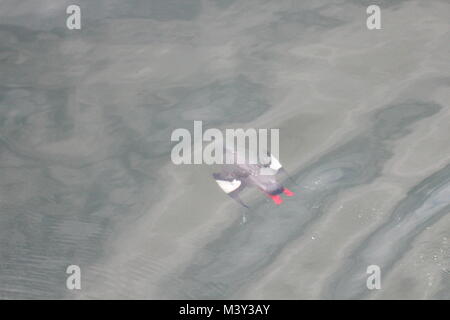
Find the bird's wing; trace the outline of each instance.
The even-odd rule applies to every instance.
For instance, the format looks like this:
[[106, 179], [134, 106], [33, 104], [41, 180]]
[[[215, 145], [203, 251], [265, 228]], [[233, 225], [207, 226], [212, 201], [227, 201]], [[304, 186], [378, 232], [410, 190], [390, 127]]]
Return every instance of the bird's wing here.
[[248, 206], [241, 201], [239, 194], [247, 185], [247, 179], [245, 175], [241, 175], [235, 172], [224, 171], [220, 173], [214, 173], [213, 176], [215, 180], [219, 186], [222, 190], [236, 201], [248, 209]]
[[283, 168], [281, 164], [277, 158], [270, 153], [269, 154], [268, 152], [269, 162], [261, 166], [260, 173], [260, 174], [265, 175], [275, 175], [280, 172]]
[[261, 167], [260, 170], [260, 174], [263, 175], [277, 175], [281, 173], [282, 173], [290, 179], [292, 183], [296, 184], [295, 182], [289, 175], [277, 158], [270, 153], [268, 151], [268, 156], [270, 157], [270, 161], [266, 164]]

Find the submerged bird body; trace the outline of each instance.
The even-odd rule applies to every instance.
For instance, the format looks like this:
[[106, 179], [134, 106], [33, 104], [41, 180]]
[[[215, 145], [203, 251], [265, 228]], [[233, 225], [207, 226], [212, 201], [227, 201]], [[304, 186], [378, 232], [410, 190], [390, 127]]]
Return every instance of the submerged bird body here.
[[277, 181], [277, 176], [280, 172], [284, 172], [281, 163], [270, 153], [270, 161], [266, 164], [249, 164], [248, 162], [238, 161], [239, 157], [238, 153], [226, 149], [225, 152], [231, 152], [235, 161], [231, 164], [225, 166], [222, 172], [213, 174], [214, 178], [223, 191], [244, 206], [247, 207], [239, 197], [239, 193], [247, 186], [253, 185], [259, 189], [274, 201], [277, 205], [281, 204], [283, 200], [280, 195], [283, 193], [287, 196], [294, 196], [293, 192], [285, 187]]

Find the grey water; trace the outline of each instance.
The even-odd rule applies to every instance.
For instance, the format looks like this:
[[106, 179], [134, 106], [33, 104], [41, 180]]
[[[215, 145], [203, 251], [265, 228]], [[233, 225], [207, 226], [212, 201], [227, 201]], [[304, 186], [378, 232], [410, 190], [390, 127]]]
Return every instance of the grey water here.
[[[71, 1], [4, 1], [0, 1], [0, 298], [5, 299], [230, 299], [450, 299], [450, 67], [450, 4], [446, 1], [354, 1], [182, 0], [81, 1], [81, 30], [66, 29], [66, 8]], [[277, 206], [256, 189], [245, 194], [251, 209], [241, 207], [219, 189], [210, 175], [216, 169], [205, 165], [174, 165], [171, 160], [171, 132], [178, 128], [193, 129], [193, 120], [202, 120], [205, 128], [280, 128], [280, 160], [294, 181], [285, 182], [296, 194]], [[368, 31], [366, 7], [371, 4], [380, 5], [382, 29]], [[81, 290], [69, 290], [66, 285], [68, 265], [81, 267]], [[371, 291], [366, 284], [370, 264], [381, 269], [381, 289]]]

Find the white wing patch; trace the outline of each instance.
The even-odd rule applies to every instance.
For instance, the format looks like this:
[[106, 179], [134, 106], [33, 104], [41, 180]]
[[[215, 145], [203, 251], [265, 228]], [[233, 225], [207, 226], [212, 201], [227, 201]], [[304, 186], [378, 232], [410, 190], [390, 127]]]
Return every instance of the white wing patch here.
[[234, 179], [233, 181], [217, 180], [216, 181], [222, 190], [227, 194], [237, 189], [241, 185], [241, 181], [239, 180]]
[[276, 159], [271, 153], [271, 159], [270, 168], [274, 170], [279, 170], [282, 166], [278, 160], [279, 159]]

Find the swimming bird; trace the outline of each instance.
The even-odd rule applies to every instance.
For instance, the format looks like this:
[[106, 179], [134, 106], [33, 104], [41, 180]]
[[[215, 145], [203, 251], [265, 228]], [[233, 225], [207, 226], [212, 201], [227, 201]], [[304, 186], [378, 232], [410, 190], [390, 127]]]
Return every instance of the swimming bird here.
[[[277, 177], [282, 173], [287, 174], [278, 159], [270, 153], [268, 153], [268, 159], [270, 156], [270, 161], [266, 164], [250, 164], [246, 162], [240, 164], [236, 161], [230, 165], [224, 165], [223, 171], [219, 172], [213, 173], [213, 177], [221, 189], [232, 198], [245, 207], [249, 207], [240, 199], [239, 195], [247, 186], [254, 186], [261, 190], [265, 195], [272, 199], [275, 204], [280, 205], [283, 201], [280, 194], [284, 194], [289, 197], [293, 196], [294, 192], [285, 187], [277, 181]], [[226, 148], [225, 152], [232, 152], [236, 159], [239, 155]]]

